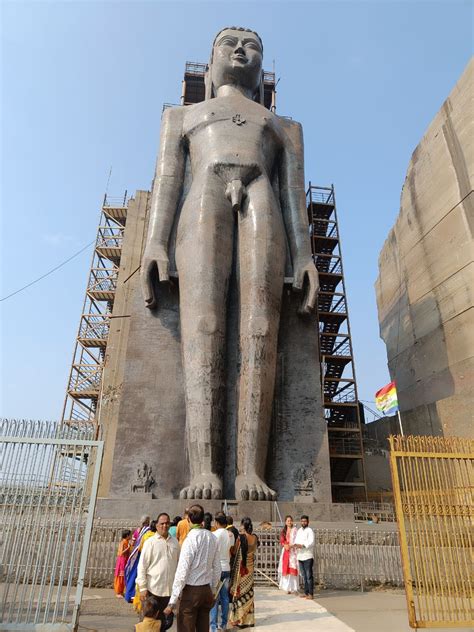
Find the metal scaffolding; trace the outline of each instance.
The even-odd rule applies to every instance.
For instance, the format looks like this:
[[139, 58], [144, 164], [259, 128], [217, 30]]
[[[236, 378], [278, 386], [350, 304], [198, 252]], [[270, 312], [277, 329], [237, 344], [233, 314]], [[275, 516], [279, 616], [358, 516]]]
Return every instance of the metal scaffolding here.
[[324, 413], [328, 429], [332, 492], [334, 502], [366, 500], [366, 491], [360, 405], [358, 397], [350, 326], [335, 198], [334, 188], [315, 186], [310, 183], [307, 192], [307, 206], [314, 263], [318, 269], [320, 284], [316, 310], [319, 332], [320, 354]]
[[127, 191], [123, 197], [115, 198], [105, 195], [101, 210], [99, 224], [79, 327], [74, 347], [73, 358], [68, 381], [62, 416], [62, 424], [78, 426], [85, 423], [93, 422], [98, 426], [98, 413], [104, 360], [119, 271], [127, 213]]

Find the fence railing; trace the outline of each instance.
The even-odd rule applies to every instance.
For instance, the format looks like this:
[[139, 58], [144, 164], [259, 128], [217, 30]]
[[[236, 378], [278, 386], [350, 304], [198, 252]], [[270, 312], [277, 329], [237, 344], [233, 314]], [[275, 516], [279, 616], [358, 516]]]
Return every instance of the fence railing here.
[[374, 520], [380, 522], [396, 522], [395, 508], [393, 504], [388, 502], [378, 502], [373, 501], [369, 502], [364, 502], [354, 503], [354, 514], [355, 520], [366, 522], [370, 520]]
[[395, 504], [400, 532], [401, 548], [410, 627], [468, 627], [474, 625], [472, 556], [473, 546], [472, 528], [474, 516], [472, 489], [474, 477], [474, 441], [466, 438], [430, 436], [390, 436], [390, 460]]
[[[398, 536], [396, 531], [381, 530], [371, 531], [357, 528], [351, 529], [315, 529], [315, 560], [314, 573], [316, 582], [325, 587], [342, 588], [363, 588], [371, 585], [384, 584], [399, 586], [403, 585]], [[133, 527], [129, 522], [96, 519], [94, 523], [87, 567], [84, 580], [86, 587], [112, 587], [116, 556], [122, 530]], [[255, 581], [259, 584], [278, 584], [278, 564], [281, 551], [279, 540], [279, 528], [273, 527], [267, 530], [257, 530], [259, 544], [255, 567]], [[69, 562], [67, 573], [76, 579], [79, 569], [79, 556]], [[2, 525], [0, 529], [0, 539], [6, 526]], [[31, 536], [40, 538], [39, 534]]]
[[[403, 584], [397, 531], [369, 531], [355, 528], [346, 530], [328, 529], [316, 529], [315, 562], [314, 570], [316, 581], [325, 586], [336, 587], [363, 587], [372, 584], [387, 584], [399, 586]], [[116, 557], [121, 531], [132, 526], [128, 523], [106, 520], [95, 520], [85, 581], [87, 586], [112, 586]], [[279, 529], [274, 527], [268, 530], [256, 531], [260, 541], [256, 561], [256, 582], [262, 584], [278, 582], [278, 565], [281, 548], [279, 541]]]
[[81, 428], [64, 426], [56, 422], [32, 422], [20, 420], [1, 420], [0, 454], [1, 458], [0, 483], [0, 581], [3, 585], [0, 597], [0, 630], [28, 630], [47, 629], [76, 630], [92, 526], [104, 442], [93, 440], [95, 429], [90, 425]]

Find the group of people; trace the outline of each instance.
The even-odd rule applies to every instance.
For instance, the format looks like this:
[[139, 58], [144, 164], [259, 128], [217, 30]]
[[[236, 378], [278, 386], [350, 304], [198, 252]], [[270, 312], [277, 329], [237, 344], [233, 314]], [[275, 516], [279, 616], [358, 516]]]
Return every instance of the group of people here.
[[128, 530], [123, 532], [119, 546], [115, 573], [114, 588], [117, 595], [133, 603], [142, 620], [136, 626], [136, 632], [163, 632], [172, 626], [174, 614], [177, 610], [177, 632], [215, 632], [227, 629], [229, 623], [233, 627], [253, 627], [255, 623], [254, 616], [254, 561], [258, 543], [250, 517], [242, 519], [239, 531], [233, 524], [233, 519], [222, 512], [217, 513], [214, 518], [197, 503], [186, 509], [184, 519], [177, 517], [171, 523], [170, 516], [166, 513], [159, 514], [156, 521], [150, 521], [149, 516], [143, 516], [140, 525], [133, 534]]
[[312, 600], [314, 585], [313, 573], [314, 555], [314, 532], [309, 526], [309, 519], [307, 515], [302, 515], [300, 529], [295, 526], [292, 516], [288, 515], [285, 518], [285, 524], [280, 535], [280, 543], [282, 547], [278, 568], [279, 588], [289, 594], [298, 594], [299, 582], [299, 574], [303, 580], [304, 590], [300, 597]]

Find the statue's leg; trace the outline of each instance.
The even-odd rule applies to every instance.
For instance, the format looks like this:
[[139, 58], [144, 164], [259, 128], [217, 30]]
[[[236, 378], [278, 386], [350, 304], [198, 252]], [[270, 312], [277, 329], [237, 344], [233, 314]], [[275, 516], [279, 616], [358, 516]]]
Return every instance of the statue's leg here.
[[240, 329], [241, 364], [238, 421], [237, 476], [235, 484], [236, 499], [273, 500], [277, 497], [264, 481], [272, 408], [276, 367], [277, 343], [286, 254], [285, 235], [281, 213], [268, 179], [261, 177], [247, 187], [247, 199], [242, 212], [239, 216], [238, 234], [239, 252]]
[[190, 483], [180, 493], [181, 498], [222, 498], [222, 480], [218, 473], [223, 451], [223, 430], [222, 425], [224, 416], [226, 299], [232, 264], [234, 218], [228, 201], [224, 196], [223, 183], [219, 178], [210, 176], [204, 183], [194, 183], [181, 212], [177, 238], [176, 259], [179, 277], [180, 309], [183, 366], [185, 381], [186, 409], [186, 440], [191, 476]]

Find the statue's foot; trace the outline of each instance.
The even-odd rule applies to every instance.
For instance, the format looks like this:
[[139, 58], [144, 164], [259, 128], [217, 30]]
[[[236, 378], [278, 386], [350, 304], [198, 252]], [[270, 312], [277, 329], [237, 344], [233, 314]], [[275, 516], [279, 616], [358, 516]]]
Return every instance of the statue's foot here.
[[251, 475], [245, 475], [238, 475], [235, 481], [235, 495], [236, 499], [247, 500], [262, 500], [275, 501], [277, 498], [277, 494], [274, 490], [270, 489], [260, 477], [255, 474]]
[[198, 500], [202, 499], [206, 500], [213, 499], [222, 499], [222, 481], [217, 475], [210, 473], [212, 474], [202, 474], [193, 478], [188, 486], [182, 489], [180, 493], [180, 499], [194, 499]]

